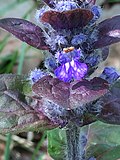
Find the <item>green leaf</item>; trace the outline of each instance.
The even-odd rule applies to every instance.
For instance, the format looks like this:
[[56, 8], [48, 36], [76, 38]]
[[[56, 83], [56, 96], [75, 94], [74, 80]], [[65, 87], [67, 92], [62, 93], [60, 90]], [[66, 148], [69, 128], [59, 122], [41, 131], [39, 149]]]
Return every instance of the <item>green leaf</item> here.
[[0, 74], [7, 73], [11, 73], [13, 70], [13, 68], [16, 62], [18, 55], [18, 51], [13, 51], [11, 54], [3, 58], [2, 57], [2, 62], [0, 64]]
[[115, 147], [114, 147], [111, 149], [110, 149], [102, 155], [99, 159], [102, 160], [118, 160], [119, 157], [120, 159], [120, 145]]
[[[89, 130], [88, 140], [87, 149], [87, 157], [91, 157], [94, 156], [98, 159], [96, 160], [116, 160], [118, 159], [113, 159], [113, 156], [110, 158], [109, 154], [112, 150], [113, 155], [115, 154], [115, 157], [120, 158], [120, 153], [120, 149], [117, 148], [120, 148], [120, 134], [119, 136], [120, 130], [120, 126], [116, 125], [105, 124], [105, 123], [100, 122], [96, 122], [92, 124], [91, 123]], [[116, 155], [114, 152], [116, 151]], [[85, 128], [84, 126], [83, 131]], [[119, 157], [116, 156], [118, 156], [119, 154]], [[106, 158], [109, 157], [108, 159]]]
[[[17, 91], [23, 93], [21, 94], [25, 94], [27, 89], [28, 90], [29, 90], [28, 94], [30, 94], [32, 92], [31, 87], [31, 85], [28, 79], [28, 76], [27, 75], [23, 75], [7, 74], [1, 74], [0, 76], [0, 80], [1, 82], [0, 87], [5, 89], [5, 86], [7, 90]], [[0, 90], [2, 91], [1, 88]]]
[[48, 131], [48, 151], [51, 157], [56, 160], [63, 160], [65, 159], [65, 155], [66, 141], [66, 137], [65, 130], [63, 130], [58, 128], [51, 131]]
[[7, 35], [6, 35], [4, 39], [1, 41], [0, 42], [0, 54], [6, 45], [10, 36], [9, 34]]
[[87, 150], [87, 157], [93, 157], [91, 156], [97, 157], [97, 158], [105, 152], [109, 150], [111, 147], [109, 145], [103, 144], [94, 144], [90, 146]]

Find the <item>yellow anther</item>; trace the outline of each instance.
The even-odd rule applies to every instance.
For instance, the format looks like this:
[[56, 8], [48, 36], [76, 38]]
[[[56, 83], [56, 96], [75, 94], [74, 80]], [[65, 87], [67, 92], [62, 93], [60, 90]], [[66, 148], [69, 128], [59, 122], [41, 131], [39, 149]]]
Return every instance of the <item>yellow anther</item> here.
[[65, 48], [62, 50], [66, 53], [70, 52], [74, 50], [74, 47], [70, 46], [72, 47]]

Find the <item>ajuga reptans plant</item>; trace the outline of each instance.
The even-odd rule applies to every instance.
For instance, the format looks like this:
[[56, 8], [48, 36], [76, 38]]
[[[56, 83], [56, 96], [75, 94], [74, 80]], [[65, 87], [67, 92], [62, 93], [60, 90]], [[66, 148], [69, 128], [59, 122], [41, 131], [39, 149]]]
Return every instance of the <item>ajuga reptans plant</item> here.
[[[43, 0], [44, 6], [39, 10], [37, 10], [36, 15], [37, 25], [33, 24], [33, 23], [23, 19], [13, 18], [0, 19], [0, 27], [15, 35], [19, 39], [38, 49], [47, 51], [44, 62], [44, 69], [37, 68], [29, 73], [26, 79], [32, 89], [31, 98], [35, 102], [28, 105], [28, 101], [22, 102], [22, 100], [18, 98], [18, 94], [21, 90], [17, 88], [14, 92], [9, 90], [13, 90], [8, 83], [17, 84], [19, 79], [19, 86], [22, 80], [15, 76], [3, 75], [1, 77], [1, 81], [4, 86], [4, 77], [6, 77], [8, 91], [3, 91], [6, 95], [14, 98], [25, 110], [25, 114], [28, 114], [28, 110], [32, 114], [32, 118], [29, 121], [30, 127], [23, 127], [23, 130], [18, 129], [21, 124], [19, 117], [16, 121], [17, 123], [17, 127], [4, 128], [3, 133], [10, 132], [18, 132], [30, 130], [38, 130], [42, 127], [45, 129], [50, 129], [58, 127], [66, 129], [66, 135], [68, 144], [67, 149], [66, 159], [73, 160], [81, 160], [86, 159], [93, 160], [93, 157], [86, 158], [85, 147], [88, 139], [84, 136], [80, 136], [80, 127], [87, 125], [98, 120], [102, 121], [109, 124], [120, 124], [120, 101], [119, 94], [120, 90], [119, 73], [112, 67], [106, 67], [99, 77], [90, 78], [98, 67], [99, 63], [103, 62], [108, 57], [109, 51], [109, 45], [120, 41], [120, 15], [107, 19], [99, 23], [97, 21], [100, 17], [103, 9], [95, 4], [95, 0], [50, 0]], [[32, 123], [37, 121], [37, 125]]]

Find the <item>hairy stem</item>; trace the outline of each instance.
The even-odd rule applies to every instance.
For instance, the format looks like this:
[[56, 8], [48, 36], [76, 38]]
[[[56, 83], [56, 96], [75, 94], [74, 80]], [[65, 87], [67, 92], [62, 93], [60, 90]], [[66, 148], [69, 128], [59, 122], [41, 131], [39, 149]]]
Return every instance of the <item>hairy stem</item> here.
[[85, 148], [87, 141], [86, 135], [83, 135], [83, 133], [81, 133], [80, 129], [81, 128], [74, 125], [69, 126], [69, 129], [66, 130], [67, 146], [67, 156], [66, 160], [85, 160]]

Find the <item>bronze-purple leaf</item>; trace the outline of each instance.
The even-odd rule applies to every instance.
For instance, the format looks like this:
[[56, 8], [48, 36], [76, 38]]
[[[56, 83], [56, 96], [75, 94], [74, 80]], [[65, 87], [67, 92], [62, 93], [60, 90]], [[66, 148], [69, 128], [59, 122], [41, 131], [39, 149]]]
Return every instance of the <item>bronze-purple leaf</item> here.
[[120, 126], [120, 99], [119, 95], [115, 97], [111, 94], [110, 93], [106, 94], [103, 98], [102, 97], [96, 105], [99, 105], [99, 108], [101, 105], [101, 111], [97, 117], [102, 121], [109, 124], [119, 124]]
[[69, 85], [71, 84], [67, 83], [63, 83], [65, 82], [59, 80], [59, 79], [51, 77], [52, 76], [46, 76], [42, 78], [37, 82], [33, 85], [32, 89], [35, 94], [49, 101], [51, 101], [65, 108], [69, 108]]
[[51, 76], [46, 76], [42, 78], [39, 81], [33, 85], [32, 90], [33, 90], [35, 94], [44, 99], [47, 101], [50, 101], [64, 108], [69, 109], [73, 109], [81, 106], [85, 104], [95, 100], [106, 93], [108, 89], [108, 82], [100, 78], [96, 78], [90, 81], [84, 80], [79, 82], [67, 83], [63, 82], [56, 78], [52, 78]]
[[77, 83], [72, 86], [72, 90], [74, 90], [82, 86], [84, 86], [89, 89], [92, 90], [96, 91], [104, 89], [108, 89], [108, 82], [105, 80], [101, 78], [96, 77], [90, 80], [91, 81], [85, 80], [83, 80]]
[[34, 24], [26, 20], [15, 18], [6, 18], [4, 19], [0, 19], [0, 27], [6, 30], [14, 35], [19, 39], [24, 42], [25, 42], [30, 45], [36, 48], [44, 50], [48, 50], [48, 46], [45, 44], [45, 40], [42, 29], [38, 26], [37, 26]]
[[44, 13], [40, 20], [43, 22], [49, 23], [53, 28], [57, 30], [62, 29], [68, 29], [79, 28], [77, 27], [81, 28], [87, 25], [89, 21], [93, 18], [93, 14], [90, 10], [82, 9], [76, 9], [72, 10], [60, 12], [56, 11], [48, 11]]
[[95, 103], [97, 104], [94, 104], [94, 108], [98, 108], [99, 112], [100, 111], [97, 115], [97, 118], [102, 121], [109, 124], [113, 124], [120, 125], [120, 82], [118, 82], [120, 81], [116, 82], [116, 84], [112, 86], [111, 90], [102, 97]]
[[111, 44], [116, 43], [120, 41], [120, 15], [113, 17], [103, 21], [100, 24], [99, 22], [98, 29], [98, 38], [95, 42], [94, 44], [94, 48], [98, 48], [110, 45]]
[[76, 83], [71, 84], [70, 97], [70, 107], [72, 108], [76, 108], [88, 103], [94, 101], [99, 98], [107, 92], [109, 87], [107, 81], [103, 80], [104, 79], [98, 78], [97, 77], [89, 81], [87, 80], [83, 80], [75, 84]]

